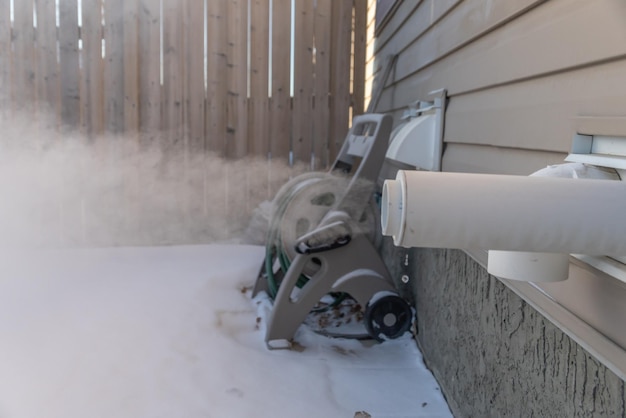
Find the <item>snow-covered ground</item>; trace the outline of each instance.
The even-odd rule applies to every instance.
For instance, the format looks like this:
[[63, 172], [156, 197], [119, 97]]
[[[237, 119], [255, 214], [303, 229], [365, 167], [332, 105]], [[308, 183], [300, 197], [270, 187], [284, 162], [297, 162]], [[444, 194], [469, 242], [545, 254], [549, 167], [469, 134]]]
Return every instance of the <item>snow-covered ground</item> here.
[[367, 347], [358, 341], [324, 338], [301, 326], [297, 339], [303, 351], [267, 350], [264, 341], [264, 321], [270, 305], [263, 297], [251, 301], [248, 289], [253, 283], [263, 256], [262, 247], [234, 245], [41, 251], [0, 254], [0, 418], [102, 418], [185, 417], [353, 417], [357, 411], [365, 411], [373, 417], [450, 417], [450, 412], [434, 378], [424, 366], [419, 352], [410, 337]]

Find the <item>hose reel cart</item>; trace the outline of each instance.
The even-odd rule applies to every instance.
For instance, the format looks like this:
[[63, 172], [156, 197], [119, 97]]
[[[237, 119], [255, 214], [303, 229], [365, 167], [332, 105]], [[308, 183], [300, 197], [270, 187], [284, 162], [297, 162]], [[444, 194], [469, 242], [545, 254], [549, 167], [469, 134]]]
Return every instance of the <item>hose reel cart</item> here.
[[[397, 338], [407, 331], [412, 321], [412, 310], [406, 301], [397, 295], [389, 273], [376, 248], [380, 225], [377, 202], [374, 198], [377, 177], [383, 164], [393, 121], [390, 115], [368, 114], [356, 117], [337, 158], [328, 172], [306, 173], [296, 177], [283, 186], [274, 198], [264, 260], [254, 288], [253, 296], [264, 290], [275, 300], [268, 321], [265, 340], [269, 348], [282, 348], [288, 346], [300, 324], [306, 319], [310, 312], [333, 308], [347, 299], [353, 299], [358, 305], [366, 307], [363, 321], [368, 335], [377, 340]], [[331, 301], [319, 306], [323, 298]]]

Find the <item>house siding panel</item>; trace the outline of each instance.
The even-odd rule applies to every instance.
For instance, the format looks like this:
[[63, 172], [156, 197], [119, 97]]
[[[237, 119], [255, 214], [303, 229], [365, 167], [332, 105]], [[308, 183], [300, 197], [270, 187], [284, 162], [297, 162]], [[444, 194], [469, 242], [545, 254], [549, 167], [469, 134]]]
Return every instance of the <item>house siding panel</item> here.
[[[572, 137], [582, 117], [624, 117], [626, 111], [626, 3], [620, 0], [469, 0], [435, 3], [425, 0], [417, 3], [403, 2], [383, 27], [377, 29], [374, 74], [378, 74], [390, 55], [398, 54], [396, 66], [384, 89], [377, 110], [393, 114], [396, 121], [410, 102], [427, 99], [430, 91], [447, 88], [449, 100], [445, 119], [443, 171], [527, 175], [550, 164], [560, 164], [569, 151]], [[619, 297], [626, 298], [626, 286], [609, 284], [613, 279], [585, 267], [583, 276], [557, 284], [534, 286], [532, 292], [521, 292], [515, 286], [487, 274], [483, 262], [479, 263], [462, 250], [398, 249], [386, 241], [385, 257], [392, 271], [404, 269], [393, 277], [408, 274], [411, 282], [396, 284], [417, 307], [418, 339], [427, 361], [445, 391], [455, 416], [626, 416], [625, 399], [626, 352], [617, 322], [604, 320], [612, 314], [622, 319]], [[577, 325], [570, 327], [543, 307], [547, 303]], [[409, 267], [398, 267], [407, 253], [411, 262]], [[540, 302], [530, 300], [538, 294], [543, 298]], [[603, 300], [612, 301], [598, 309]]]

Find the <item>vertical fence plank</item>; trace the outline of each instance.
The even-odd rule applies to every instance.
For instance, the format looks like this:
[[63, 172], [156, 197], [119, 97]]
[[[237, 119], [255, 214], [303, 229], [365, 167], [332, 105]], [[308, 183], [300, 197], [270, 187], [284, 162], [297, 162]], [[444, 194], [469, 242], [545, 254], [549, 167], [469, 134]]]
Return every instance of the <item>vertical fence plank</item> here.
[[333, 0], [333, 11], [331, 32], [332, 36], [331, 75], [331, 93], [329, 149], [329, 157], [331, 161], [335, 158], [342, 144], [349, 126], [350, 96], [350, 69], [352, 6], [352, 0]]
[[9, 99], [10, 95], [11, 46], [11, 32], [10, 9], [10, 0], [0, 0], [0, 116], [7, 116], [10, 103]]
[[290, 149], [291, 125], [290, 65], [291, 12], [291, 0], [272, 0], [272, 51], [271, 62], [272, 72], [271, 76], [272, 84], [271, 88], [270, 125], [270, 151], [272, 158], [287, 161]]
[[79, 78], [79, 62], [78, 39], [79, 35], [78, 24], [78, 8], [76, 0], [65, 0], [59, 3], [59, 34], [60, 68], [61, 106], [61, 119], [63, 124], [70, 128], [77, 128], [80, 124]]
[[353, 73], [352, 77], [353, 81], [352, 99], [353, 115], [359, 115], [364, 113], [365, 91], [365, 78], [366, 58], [367, 36], [367, 2], [362, 0], [354, 0], [354, 26], [353, 33], [354, 42], [353, 61]]
[[315, 47], [316, 52], [315, 57], [315, 76], [314, 87], [315, 107], [313, 127], [313, 151], [314, 155], [315, 169], [327, 168], [330, 164], [328, 153], [329, 115], [330, 64], [331, 50], [331, 37], [330, 30], [332, 7], [332, 0], [317, 0], [314, 25]]
[[[248, 138], [249, 155], [256, 158], [268, 158], [269, 148], [269, 97], [268, 93], [269, 61], [269, 0], [250, 0], [250, 64], [249, 73], [250, 83]], [[248, 205], [252, 208], [256, 207], [261, 201], [268, 198], [269, 184], [262, 179], [256, 178], [253, 186], [249, 187]], [[248, 182], [249, 184], [254, 180], [250, 178]], [[248, 172], [248, 176], [253, 175]]]
[[[55, 0], [36, 0], [35, 4], [37, 15], [36, 39], [37, 43], [36, 60], [36, 79], [38, 122], [39, 131], [43, 133], [42, 140], [50, 142], [56, 141], [58, 133], [57, 129], [60, 118], [60, 93], [59, 64], [57, 58], [57, 33]], [[44, 237], [50, 242], [55, 241], [54, 236], [60, 237], [63, 218], [63, 203], [61, 199], [54, 197], [52, 201], [41, 204], [40, 222], [58, 227], [48, 231], [49, 236]], [[39, 174], [44, 182], [50, 182], [49, 173], [42, 163]]]
[[250, 97], [251, 101], [249, 119], [249, 148], [252, 155], [266, 157], [269, 151], [268, 94], [269, 60], [269, 0], [251, 0], [250, 55]]
[[59, 103], [60, 94], [59, 73], [59, 64], [57, 58], [57, 38], [56, 11], [55, 0], [36, 0], [37, 18], [37, 75], [36, 79], [37, 87], [37, 98], [39, 111], [46, 114], [44, 127], [50, 127], [55, 126], [59, 117], [60, 108]]
[[313, 64], [313, 0], [301, 0], [295, 3], [295, 40], [293, 110], [293, 133], [292, 148], [294, 159], [308, 163], [311, 159], [312, 147], [312, 122], [311, 118], [314, 69]]
[[204, 59], [204, 5], [203, 1], [195, 0], [188, 1], [186, 24], [187, 36], [186, 48], [187, 56], [186, 61], [188, 65], [187, 70], [187, 78], [186, 82], [189, 131], [189, 152], [193, 154], [203, 152], [205, 147], [205, 128], [204, 124], [205, 114], [205, 82]]
[[[227, 157], [238, 159], [245, 157], [248, 153], [247, 105], [248, 97], [248, 0], [229, 0], [228, 5], [228, 45], [227, 49], [228, 67], [228, 83], [226, 153]], [[226, 208], [228, 231], [229, 235], [236, 234], [240, 221], [246, 213], [248, 179], [245, 170], [239, 170], [229, 163], [226, 167], [225, 183], [226, 193]]]
[[248, 87], [248, 71], [247, 67], [248, 51], [247, 45], [248, 23], [248, 0], [229, 0], [228, 5], [228, 44], [227, 53], [229, 72], [228, 70], [227, 133], [227, 156], [231, 157], [240, 158], [247, 155], [247, 109]]
[[83, 131], [92, 138], [102, 133], [104, 126], [103, 72], [102, 51], [102, 0], [82, 0], [82, 26], [81, 30], [82, 46], [81, 57], [82, 67], [81, 100], [81, 123]]
[[139, 34], [138, 23], [138, 9], [139, 5], [138, 0], [124, 0], [123, 5], [123, 54], [124, 82], [123, 86], [124, 96], [124, 104], [123, 108], [124, 122], [124, 130], [127, 135], [137, 133], [139, 129], [139, 58], [138, 41]]
[[[65, 129], [78, 129], [80, 125], [80, 75], [78, 41], [79, 37], [78, 16], [78, 5], [76, 0], [67, 0], [58, 3], [59, 23], [59, 55], [61, 123]], [[60, 213], [63, 244], [72, 246], [84, 244], [84, 224], [73, 220], [81, 219], [83, 202], [82, 185], [79, 180], [75, 190], [71, 193], [61, 194]], [[66, 173], [61, 173], [64, 188], [73, 183], [74, 179]], [[76, 171], [77, 176], [82, 179], [84, 173]]]
[[226, 127], [227, 121], [226, 108], [228, 63], [227, 58], [227, 0], [207, 0], [207, 102], [207, 145], [210, 152], [220, 156], [225, 154]]
[[[160, 0], [140, 0], [138, 17], [139, 45], [138, 49], [139, 69], [138, 79], [139, 91], [139, 115], [140, 145], [142, 150], [150, 149], [158, 143], [161, 125], [161, 19]], [[156, 243], [152, 237], [154, 209], [154, 194], [160, 192], [156, 188], [153, 169], [150, 164], [149, 158], [144, 158], [144, 153], [140, 151], [138, 165], [139, 171], [138, 175], [140, 188], [137, 192], [136, 197], [138, 201], [139, 214], [137, 224], [139, 242]]]
[[159, 0], [141, 0], [138, 19], [139, 31], [139, 46], [138, 50], [139, 64], [139, 124], [142, 135], [143, 145], [147, 145], [153, 142], [160, 129], [161, 117], [161, 60], [160, 29], [161, 21]]
[[[226, 155], [228, 75], [229, 70], [227, 57], [228, 11], [227, 5], [229, 0], [207, 0], [207, 36], [206, 40], [207, 48], [207, 114], [206, 127], [207, 147], [211, 156], [222, 157]], [[204, 165], [204, 213], [207, 219], [226, 219], [226, 185], [224, 168], [213, 160]], [[209, 232], [214, 238], [223, 238], [228, 229], [226, 225]]]
[[163, 225], [161, 240], [167, 243], [171, 242], [177, 234], [182, 233], [181, 224], [185, 218], [184, 208], [186, 192], [175, 186], [176, 182], [182, 181], [184, 174], [184, 150], [185, 144], [184, 107], [185, 56], [183, 11], [185, 3], [169, 1], [163, 3], [163, 101], [164, 133], [166, 137], [162, 142], [164, 146], [163, 170], [166, 174], [168, 182], [164, 185], [168, 190], [163, 191], [171, 197], [162, 203], [170, 221], [168, 225]]
[[197, 234], [197, 225], [201, 225], [204, 220], [204, 191], [205, 187], [204, 164], [205, 138], [205, 79], [204, 56], [205, 34], [204, 30], [205, 18], [205, 9], [204, 2], [200, 0], [187, 0], [185, 24], [186, 32], [186, 61], [187, 65], [185, 89], [187, 121], [189, 128], [189, 133], [185, 149], [185, 177], [186, 181], [185, 208], [188, 234], [191, 238]]
[[[120, 136], [124, 131], [125, 119], [124, 112], [125, 98], [124, 86], [125, 82], [124, 61], [124, 0], [104, 0], [104, 65], [103, 69], [104, 77], [104, 125], [106, 131], [114, 136]], [[118, 161], [125, 157], [120, 148], [120, 139], [107, 136], [101, 145], [99, 158], [105, 172], [115, 173], [115, 177], [107, 179], [110, 183], [108, 189], [108, 193], [103, 193], [91, 210], [99, 217], [106, 220], [108, 228], [96, 231], [100, 234], [98, 242], [113, 245], [120, 232], [126, 232], [124, 217], [127, 213], [127, 207], [124, 199], [124, 191], [123, 174], [118, 171]]]
[[106, 0], [104, 9], [105, 15], [105, 30], [104, 34], [105, 42], [104, 75], [105, 127], [108, 132], [117, 134], [123, 132], [124, 122], [124, 74], [123, 59], [124, 51], [123, 20], [124, 0]]
[[33, 0], [21, 0], [14, 2], [13, 48], [14, 52], [12, 79], [12, 98], [14, 105], [20, 108], [33, 106], [35, 98], [34, 71], [35, 67], [34, 51]]
[[124, 0], [123, 34], [124, 100], [123, 110], [124, 116], [124, 143], [118, 158], [124, 162], [121, 173], [122, 179], [121, 190], [123, 201], [124, 216], [121, 220], [121, 227], [120, 234], [126, 242], [131, 242], [138, 234], [140, 225], [139, 220], [141, 216], [141, 204], [136, 200], [141, 189], [139, 168], [139, 130], [140, 126], [139, 115], [139, 20], [139, 0]]
[[163, 75], [163, 95], [164, 126], [165, 130], [169, 136], [171, 142], [175, 142], [182, 139], [183, 103], [184, 57], [182, 9], [177, 2], [165, 2], [163, 12]]

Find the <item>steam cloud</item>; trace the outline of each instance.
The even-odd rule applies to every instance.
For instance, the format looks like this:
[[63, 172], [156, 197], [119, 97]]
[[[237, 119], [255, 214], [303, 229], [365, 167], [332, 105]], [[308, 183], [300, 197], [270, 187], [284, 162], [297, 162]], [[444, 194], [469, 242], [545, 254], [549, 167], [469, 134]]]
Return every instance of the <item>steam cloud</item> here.
[[290, 167], [285, 163], [258, 158], [229, 161], [209, 153], [191, 154], [162, 135], [152, 135], [149, 141], [135, 136], [105, 136], [89, 139], [77, 132], [61, 132], [40, 118], [35, 120], [27, 113], [9, 114], [5, 111], [0, 114], [0, 247], [62, 247], [162, 245], [203, 243], [230, 241], [246, 242], [245, 233], [252, 213], [262, 201], [271, 199], [278, 188], [290, 177], [303, 171], [303, 167]]

